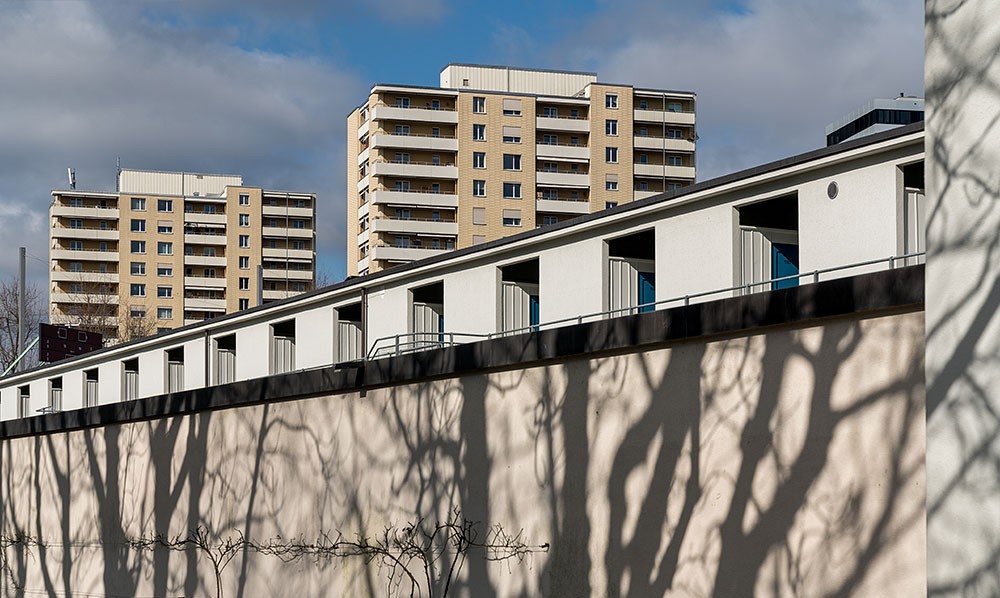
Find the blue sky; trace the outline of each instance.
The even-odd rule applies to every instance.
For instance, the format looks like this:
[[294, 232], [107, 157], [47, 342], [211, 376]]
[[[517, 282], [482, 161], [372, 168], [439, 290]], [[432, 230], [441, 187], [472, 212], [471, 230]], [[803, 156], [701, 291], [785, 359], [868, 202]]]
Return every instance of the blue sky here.
[[[116, 157], [125, 167], [243, 174], [246, 183], [271, 188], [315, 191], [320, 195], [319, 268], [328, 281], [345, 276], [346, 116], [376, 82], [436, 86], [440, 68], [451, 61], [593, 71], [604, 81], [698, 92], [698, 177], [702, 180], [822, 146], [824, 125], [871, 98], [923, 93], [923, 2], [919, 0], [746, 0], [742, 2], [642, 0], [466, 2], [447, 0], [372, 0], [362, 3], [339, 0], [174, 0], [131, 3], [90, 0], [0, 2], [0, 214], [0, 228], [11, 246], [27, 245], [34, 280], [46, 284], [48, 191], [65, 186], [65, 167], [75, 167], [79, 189], [113, 190]], [[14, 274], [14, 252], [0, 253], [0, 277]]]

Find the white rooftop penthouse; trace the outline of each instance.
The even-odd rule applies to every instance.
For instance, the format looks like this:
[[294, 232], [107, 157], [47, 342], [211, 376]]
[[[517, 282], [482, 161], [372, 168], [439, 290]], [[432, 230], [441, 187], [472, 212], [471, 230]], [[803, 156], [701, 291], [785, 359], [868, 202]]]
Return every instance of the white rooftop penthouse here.
[[923, 186], [924, 133], [922, 123], [807, 153], [562, 223], [390, 269], [288, 299], [9, 376], [0, 382], [0, 419], [6, 420], [144, 398], [164, 397], [171, 393], [458, 343], [662, 309], [919, 263], [923, 246]]

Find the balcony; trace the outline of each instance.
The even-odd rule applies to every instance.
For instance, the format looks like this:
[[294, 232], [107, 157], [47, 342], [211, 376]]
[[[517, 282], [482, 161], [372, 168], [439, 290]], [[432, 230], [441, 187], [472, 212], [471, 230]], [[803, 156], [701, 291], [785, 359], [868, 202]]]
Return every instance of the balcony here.
[[314, 252], [310, 249], [296, 249], [274, 248], [265, 248], [262, 249], [263, 258], [289, 259], [312, 260], [314, 256]]
[[589, 179], [589, 174], [581, 174], [566, 172], [558, 172], [536, 171], [536, 184], [541, 186], [564, 187], [577, 187], [588, 188], [590, 184]]
[[265, 216], [280, 216], [303, 217], [313, 217], [313, 209], [308, 207], [278, 206], [274, 206], [266, 204], [262, 206], [262, 214]]
[[377, 149], [384, 148], [455, 152], [458, 152], [458, 140], [453, 137], [439, 136], [394, 134], [381, 132], [374, 134], [371, 138], [371, 147]]
[[226, 214], [195, 212], [184, 212], [184, 223], [225, 225], [227, 220]]
[[562, 144], [536, 144], [536, 156], [540, 159], [547, 159], [577, 161], [589, 161], [590, 152], [589, 147], [580, 145]]
[[392, 120], [437, 123], [458, 124], [458, 112], [453, 110], [403, 107], [391, 106], [381, 104], [375, 106], [371, 112], [373, 121], [386, 120]]
[[357, 262], [357, 272], [363, 272], [367, 270], [369, 266], [369, 258], [366, 256]]
[[50, 292], [50, 303], [63, 303], [78, 304], [82, 303], [95, 306], [96, 307], [104, 305], [118, 305], [120, 301], [120, 297], [117, 293], [113, 294], [107, 293], [103, 294], [93, 293], [69, 293], [58, 291]]
[[385, 161], [372, 164], [372, 175], [377, 176], [390, 176], [420, 178], [457, 179], [458, 175], [458, 168], [453, 164], [439, 164], [416, 162], [396, 162]]
[[365, 244], [369, 242], [370, 234], [369, 230], [367, 229], [360, 232], [357, 237], [357, 245], [360, 246]]
[[695, 112], [673, 112], [661, 110], [648, 110], [636, 109], [633, 113], [633, 120], [636, 122], [642, 122], [661, 123], [677, 125], [695, 125]]
[[262, 228], [262, 235], [266, 237], [290, 238], [303, 239], [311, 239], [313, 235], [312, 227], [304, 228], [272, 227], [266, 226]]
[[186, 255], [184, 255], [184, 265], [205, 266], [226, 266], [226, 258], [222, 256]]
[[115, 273], [89, 272], [81, 271], [77, 272], [69, 271], [50, 271], [50, 281], [55, 282], [86, 282], [109, 283], [119, 283], [119, 275]]
[[270, 268], [266, 268], [262, 270], [262, 275], [264, 279], [270, 279], [302, 281], [311, 281], [313, 277], [311, 270], [289, 270]]
[[226, 235], [222, 234], [217, 235], [192, 233], [184, 233], [184, 240], [185, 244], [213, 245], [217, 245], [221, 246], [226, 245], [227, 241]]
[[536, 116], [536, 128], [540, 130], [548, 130], [572, 132], [584, 133], [588, 133], [590, 129], [590, 121], [584, 118], [562, 117]]
[[634, 168], [635, 176], [645, 177], [693, 179], [695, 176], [695, 168], [688, 166], [676, 166], [635, 163]]
[[76, 207], [57, 204], [52, 204], [50, 212], [52, 217], [58, 217], [86, 218], [107, 219], [119, 219], [119, 210], [115, 208], [81, 207]]
[[370, 121], [366, 121], [361, 123], [358, 129], [358, 138], [360, 139], [364, 137], [369, 132], [370, 126]]
[[224, 289], [226, 286], [226, 278], [186, 276], [184, 278], [184, 283], [185, 287], [193, 287], [213, 289]]
[[590, 213], [590, 202], [586, 200], [565, 200], [543, 199], [536, 199], [536, 211], [548, 213], [567, 214], [577, 215]]
[[50, 259], [65, 260], [94, 261], [112, 261], [117, 262], [119, 259], [119, 253], [115, 251], [83, 250], [57, 249], [50, 249]]
[[58, 226], [54, 226], [51, 230], [51, 237], [56, 238], [85, 239], [100, 240], [119, 240], [119, 232], [116, 228], [111, 230], [94, 227], [82, 227], [78, 228]]
[[270, 290], [266, 289], [262, 291], [263, 299], [268, 300], [280, 300], [300, 294], [298, 291], [284, 290]]
[[406, 219], [378, 218], [371, 221], [373, 231], [383, 233], [422, 234], [433, 236], [458, 236], [458, 222], [446, 222], [438, 220]]
[[664, 191], [649, 191], [636, 190], [634, 193], [634, 200], [638, 200], [645, 199], [649, 197], [661, 194]]
[[226, 312], [226, 299], [216, 299], [200, 298], [184, 297], [184, 310], [192, 310], [222, 312]]
[[443, 249], [435, 249], [408, 247], [382, 246], [377, 246], [372, 249], [372, 258], [376, 260], [401, 261], [413, 261], [441, 254], [451, 250]]
[[684, 139], [670, 139], [655, 137], [650, 137], [636, 136], [634, 139], [634, 148], [658, 151], [695, 152], [696, 147], [694, 142]]
[[371, 193], [371, 203], [382, 205], [392, 205], [437, 208], [447, 208], [454, 209], [458, 207], [458, 194], [438, 193], [414, 190], [410, 191], [378, 190]]
[[357, 213], [357, 217], [359, 220], [368, 215], [370, 211], [370, 202], [367, 201], [359, 207]]
[[370, 155], [370, 149], [371, 148], [367, 147], [361, 151], [358, 156], [357, 164], [359, 168], [363, 163], [369, 159]]

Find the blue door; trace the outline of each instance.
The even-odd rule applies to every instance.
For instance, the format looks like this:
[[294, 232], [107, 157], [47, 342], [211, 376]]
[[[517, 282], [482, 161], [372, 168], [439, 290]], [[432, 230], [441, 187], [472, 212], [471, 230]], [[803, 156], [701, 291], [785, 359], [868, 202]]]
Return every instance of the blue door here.
[[[773, 243], [772, 250], [771, 270], [773, 279], [796, 275], [799, 273], [799, 251], [797, 245], [791, 244]], [[794, 278], [772, 283], [772, 289], [780, 289], [798, 286], [798, 279]]]
[[529, 325], [536, 329], [540, 322], [539, 313], [539, 299], [538, 295], [529, 295]]
[[[641, 305], [655, 302], [655, 274], [652, 272], [638, 272], [638, 303]], [[654, 310], [654, 305], [646, 305], [638, 309], [640, 313]]]

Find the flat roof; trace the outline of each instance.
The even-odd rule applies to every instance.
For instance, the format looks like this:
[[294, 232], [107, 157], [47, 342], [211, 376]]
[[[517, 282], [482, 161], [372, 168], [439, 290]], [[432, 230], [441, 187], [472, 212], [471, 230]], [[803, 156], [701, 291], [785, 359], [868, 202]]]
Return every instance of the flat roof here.
[[464, 67], [483, 68], [500, 69], [524, 71], [575, 75], [590, 76], [596, 77], [599, 75], [595, 72], [566, 70], [560, 69], [532, 68], [533, 67], [520, 67], [505, 65], [467, 63], [451, 62], [442, 67], [442, 72], [449, 67], [454, 66]]

